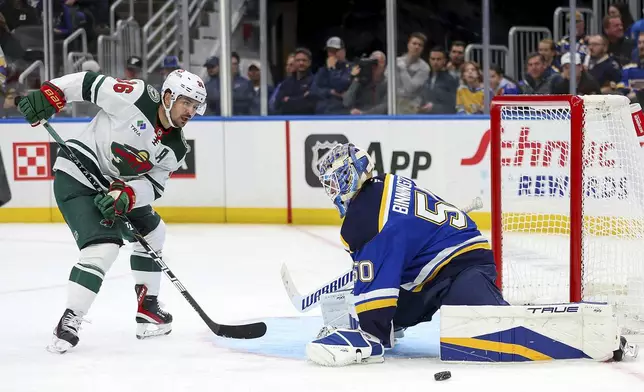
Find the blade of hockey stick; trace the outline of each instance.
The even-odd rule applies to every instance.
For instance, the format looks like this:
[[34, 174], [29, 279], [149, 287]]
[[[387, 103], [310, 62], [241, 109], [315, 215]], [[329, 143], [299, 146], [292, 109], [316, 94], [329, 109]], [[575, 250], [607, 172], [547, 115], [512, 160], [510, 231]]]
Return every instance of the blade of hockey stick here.
[[[214, 322], [204, 311], [184, 286], [140, 233], [131, 223], [126, 216], [120, 216], [125, 225], [133, 234], [136, 239], [164, 273], [181, 293], [187, 301], [199, 315], [212, 332], [219, 336], [223, 337], [239, 339], [250, 339], [262, 337], [266, 332], [266, 324], [261, 322], [237, 325], [227, 325]], [[91, 184], [98, 193], [104, 194], [100, 185], [84, 166], [74, 153], [46, 120], [42, 120], [41, 123], [63, 151], [78, 168]]]
[[302, 296], [297, 289], [288, 270], [287, 266], [283, 262], [281, 269], [281, 275], [283, 284], [290, 299], [294, 307], [300, 312], [307, 312], [316, 306], [320, 299], [321, 294], [330, 293], [346, 288], [352, 281], [353, 270], [351, 270], [327, 283], [315, 291], [310, 293], [305, 296]]
[[[352, 281], [353, 270], [350, 270], [314, 291], [302, 296], [296, 287], [288, 270], [287, 266], [283, 263], [281, 269], [281, 275], [283, 284], [290, 299], [294, 307], [301, 313], [307, 312], [318, 305], [321, 294], [330, 293], [346, 288]], [[484, 206], [481, 197], [475, 197], [470, 204], [460, 209], [466, 213], [480, 209]]]

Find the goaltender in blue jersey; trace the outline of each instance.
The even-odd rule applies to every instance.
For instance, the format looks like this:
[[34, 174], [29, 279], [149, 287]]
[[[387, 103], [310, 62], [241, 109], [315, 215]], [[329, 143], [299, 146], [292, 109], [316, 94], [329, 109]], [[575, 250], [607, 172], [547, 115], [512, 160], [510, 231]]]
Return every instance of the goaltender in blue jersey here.
[[360, 330], [339, 330], [309, 344], [306, 349], [310, 359], [324, 365], [342, 365], [356, 362], [355, 356], [340, 359], [338, 353], [330, 354], [329, 348], [344, 341], [361, 352], [357, 362], [383, 361], [384, 348], [392, 348], [394, 331], [428, 321], [442, 305], [508, 305], [495, 284], [496, 270], [490, 244], [467, 214], [429, 191], [418, 186], [410, 179], [398, 175], [388, 174], [373, 177], [373, 163], [367, 153], [351, 144], [337, 145], [319, 161], [320, 181], [344, 220], [341, 230], [341, 237], [354, 262], [354, 277], [353, 300]]

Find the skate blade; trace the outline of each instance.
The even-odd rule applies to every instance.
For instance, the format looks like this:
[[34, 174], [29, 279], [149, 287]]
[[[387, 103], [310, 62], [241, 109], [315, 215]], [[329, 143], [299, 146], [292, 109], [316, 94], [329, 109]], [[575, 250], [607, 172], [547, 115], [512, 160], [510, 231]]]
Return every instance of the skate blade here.
[[54, 337], [52, 343], [45, 348], [51, 353], [58, 354], [63, 354], [73, 347], [70, 343], [64, 340]]
[[168, 335], [172, 331], [172, 327], [171, 323], [167, 324], [138, 323], [137, 326], [136, 337], [141, 340], [153, 337]]

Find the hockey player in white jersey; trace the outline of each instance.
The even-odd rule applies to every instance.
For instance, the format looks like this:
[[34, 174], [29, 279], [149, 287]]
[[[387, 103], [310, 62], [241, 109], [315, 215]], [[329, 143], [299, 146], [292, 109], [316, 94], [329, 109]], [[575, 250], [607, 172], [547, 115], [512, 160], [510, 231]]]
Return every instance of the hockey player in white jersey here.
[[[92, 72], [74, 73], [45, 82], [39, 90], [31, 92], [19, 102], [19, 109], [33, 126], [61, 110], [67, 102], [88, 101], [102, 108], [81, 134], [65, 142], [102, 187], [105, 194], [101, 196], [63, 152], [59, 151], [54, 167], [54, 194], [59, 208], [80, 250], [80, 257], [70, 272], [66, 309], [54, 330], [54, 338], [48, 350], [61, 353], [77, 345], [80, 325], [99, 291], [105, 275], [115, 260], [124, 240], [134, 241], [118, 216], [126, 215], [157, 253], [161, 254], [165, 238], [165, 224], [149, 204], [162, 196], [170, 174], [181, 166], [189, 149], [182, 132], [183, 128], [195, 114], [203, 114], [205, 110], [206, 92], [203, 82], [198, 76], [184, 70], [176, 70], [170, 73], [163, 84], [161, 93], [142, 80], [122, 80]], [[161, 308], [157, 299], [160, 286], [161, 270], [139, 244], [135, 243], [130, 260], [138, 303], [136, 337], [141, 338], [171, 333], [172, 315]]]

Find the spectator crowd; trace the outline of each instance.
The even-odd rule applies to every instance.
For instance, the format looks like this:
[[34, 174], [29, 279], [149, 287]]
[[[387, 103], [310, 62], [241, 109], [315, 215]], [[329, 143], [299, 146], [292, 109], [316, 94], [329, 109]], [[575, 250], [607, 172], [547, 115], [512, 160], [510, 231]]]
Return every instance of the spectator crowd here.
[[[349, 57], [343, 38], [335, 36], [328, 38], [324, 47], [325, 61], [315, 70], [311, 49], [301, 47], [296, 49], [287, 57], [284, 79], [274, 85], [267, 85], [268, 112], [273, 115], [351, 115], [384, 114], [388, 112], [388, 78], [395, 77], [396, 113], [401, 114], [479, 114], [484, 112], [485, 96], [516, 94], [565, 94], [569, 92], [571, 67], [575, 67], [577, 94], [622, 94], [634, 101], [644, 102], [644, 19], [634, 21], [626, 4], [612, 4], [602, 22], [603, 32], [599, 35], [587, 35], [584, 19], [579, 12], [573, 15], [576, 31], [575, 38], [567, 36], [556, 42], [548, 38], [540, 41], [537, 48], [523, 59], [525, 66], [520, 75], [507, 75], [501, 64], [493, 64], [485, 71], [480, 64], [465, 59], [466, 42], [454, 40], [448, 48], [436, 46], [428, 47], [428, 37], [420, 32], [409, 34], [403, 55], [389, 60], [383, 51], [377, 50], [367, 55]], [[41, 15], [43, 0], [0, 0], [0, 92], [7, 98], [11, 98], [20, 92], [13, 88], [21, 71], [35, 59], [26, 52], [24, 30], [42, 28]], [[89, 41], [110, 22], [106, 18], [112, 0], [52, 0], [55, 15], [54, 34], [59, 40], [80, 27], [87, 29]], [[261, 63], [247, 59], [243, 65], [239, 54], [233, 51], [231, 60], [233, 115], [259, 115], [261, 111], [261, 78], [268, 73]], [[207, 59], [203, 65], [208, 76], [205, 81], [208, 94], [208, 115], [221, 114], [220, 93], [219, 57], [214, 56]], [[148, 76], [148, 82], [160, 88], [164, 75], [181, 66], [176, 56], [167, 56], [162, 63], [159, 72]], [[132, 56], [125, 63], [123, 79], [140, 78], [143, 64], [140, 57]], [[96, 61], [89, 60], [81, 66], [83, 70], [99, 71], [101, 67]], [[12, 100], [4, 99], [4, 115], [12, 110]], [[395, 76], [389, 75], [387, 63], [394, 61]], [[490, 88], [485, 90], [483, 80], [485, 72], [489, 76]], [[574, 55], [570, 55], [570, 45], [574, 46]]]
[[[644, 20], [634, 21], [626, 5], [610, 5], [608, 14], [602, 20], [603, 34], [587, 36], [584, 19], [578, 11], [574, 16], [576, 37], [572, 40], [566, 35], [558, 43], [549, 38], [540, 41], [537, 48], [524, 59], [525, 68], [516, 80], [507, 75], [500, 64], [493, 64], [485, 71], [475, 62], [465, 60], [466, 42], [454, 41], [448, 49], [440, 47], [425, 48], [429, 39], [421, 32], [409, 35], [405, 53], [395, 59], [397, 114], [483, 114], [485, 94], [491, 96], [513, 94], [569, 94], [571, 67], [575, 67], [575, 79], [577, 94], [622, 94], [637, 102], [640, 94], [644, 103]], [[387, 114], [388, 59], [382, 51], [375, 51], [368, 56], [349, 62], [343, 40], [339, 37], [329, 37], [325, 45], [326, 61], [316, 70], [312, 69], [312, 52], [306, 48], [298, 48], [288, 56], [284, 79], [274, 87], [268, 86], [269, 114], [282, 115], [334, 115]], [[244, 70], [239, 70], [240, 56], [233, 52], [233, 115], [257, 115], [260, 111], [260, 64], [253, 62]], [[211, 57], [204, 65], [208, 71], [208, 110], [210, 114], [219, 114], [219, 58]], [[490, 91], [484, 91], [483, 72], [489, 73]], [[570, 55], [570, 46], [574, 44], [574, 56]]]

